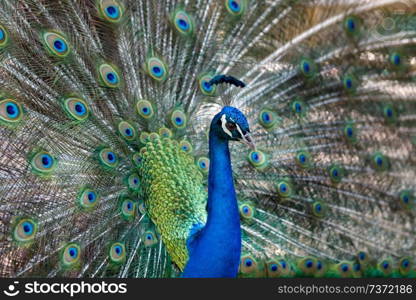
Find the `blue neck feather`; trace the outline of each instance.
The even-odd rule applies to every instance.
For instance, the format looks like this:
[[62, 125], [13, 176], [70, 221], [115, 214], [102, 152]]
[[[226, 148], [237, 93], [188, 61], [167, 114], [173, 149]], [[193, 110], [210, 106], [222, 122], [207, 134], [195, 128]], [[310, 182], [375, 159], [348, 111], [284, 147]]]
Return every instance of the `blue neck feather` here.
[[228, 140], [218, 137], [215, 130], [211, 127], [209, 145], [209, 152], [210, 164], [208, 184], [209, 184], [207, 209], [208, 217], [206, 225], [195, 239], [188, 243], [189, 259], [184, 271], [183, 277], [236, 277], [238, 270], [240, 260], [241, 246], [241, 234], [239, 213], [233, 181], [230, 154], [228, 146]]

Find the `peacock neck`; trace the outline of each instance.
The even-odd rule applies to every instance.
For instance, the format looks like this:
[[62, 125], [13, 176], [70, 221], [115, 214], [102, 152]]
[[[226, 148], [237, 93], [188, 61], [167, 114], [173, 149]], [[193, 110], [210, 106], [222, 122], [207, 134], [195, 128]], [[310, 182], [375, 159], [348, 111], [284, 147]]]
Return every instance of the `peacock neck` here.
[[233, 181], [230, 154], [228, 146], [228, 141], [220, 138], [211, 130], [209, 144], [210, 169], [209, 173], [208, 184], [207, 222], [204, 228], [198, 237], [189, 247], [190, 256], [184, 272], [184, 277], [236, 277], [240, 260], [241, 246], [241, 234], [239, 213]]
[[206, 228], [216, 228], [214, 229], [226, 228], [232, 230], [225, 230], [224, 234], [231, 234], [240, 233], [240, 222], [234, 186], [230, 155], [228, 144], [228, 140], [222, 139], [215, 134], [210, 134], [209, 146], [210, 168], [208, 182], [208, 199], [207, 208], [208, 216]]

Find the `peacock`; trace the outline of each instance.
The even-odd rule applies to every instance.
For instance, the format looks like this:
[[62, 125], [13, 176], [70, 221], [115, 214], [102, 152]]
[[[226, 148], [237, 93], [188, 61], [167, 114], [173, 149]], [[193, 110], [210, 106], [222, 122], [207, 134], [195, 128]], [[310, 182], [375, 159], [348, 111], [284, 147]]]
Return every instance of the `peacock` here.
[[416, 2], [409, 0], [140, 0], [1, 0], [0, 6], [0, 277], [7, 277], [308, 277], [415, 277], [416, 235], [415, 207], [416, 163]]

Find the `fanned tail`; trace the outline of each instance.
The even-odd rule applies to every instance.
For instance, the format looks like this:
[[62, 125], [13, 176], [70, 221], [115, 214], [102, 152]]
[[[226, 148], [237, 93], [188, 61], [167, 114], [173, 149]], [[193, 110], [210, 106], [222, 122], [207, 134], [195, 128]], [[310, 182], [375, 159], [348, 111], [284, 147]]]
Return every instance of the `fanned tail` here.
[[[246, 107], [246, 112], [256, 124], [254, 131], [257, 150], [247, 153], [239, 147], [233, 147], [237, 188], [240, 195], [240, 211], [243, 223], [245, 253], [241, 263], [242, 276], [393, 276], [408, 276], [411, 272], [415, 252], [414, 193], [415, 161], [413, 157], [415, 129], [415, 98], [414, 69], [415, 29], [409, 25], [409, 16], [395, 16], [395, 32], [388, 32], [376, 21], [388, 17], [384, 7], [390, 3], [368, 2], [355, 7], [341, 7], [331, 10], [321, 7], [303, 6], [303, 15], [310, 15], [311, 23], [295, 28], [302, 31], [289, 40], [278, 39], [279, 47], [250, 70], [248, 74], [260, 73], [245, 89], [238, 93], [233, 105]], [[407, 5], [406, 9], [414, 11], [414, 6]], [[285, 18], [280, 26], [287, 25]]]

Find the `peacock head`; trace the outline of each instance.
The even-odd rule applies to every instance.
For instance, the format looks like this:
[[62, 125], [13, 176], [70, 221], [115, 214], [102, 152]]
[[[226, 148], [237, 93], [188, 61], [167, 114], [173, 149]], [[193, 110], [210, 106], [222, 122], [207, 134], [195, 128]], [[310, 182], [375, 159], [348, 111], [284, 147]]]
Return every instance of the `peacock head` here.
[[250, 148], [254, 149], [255, 147], [250, 135], [249, 125], [246, 118], [242, 112], [236, 108], [228, 106], [225, 106], [214, 118], [211, 124], [211, 131], [215, 133], [218, 137], [222, 139], [234, 141], [238, 141], [248, 145]]

